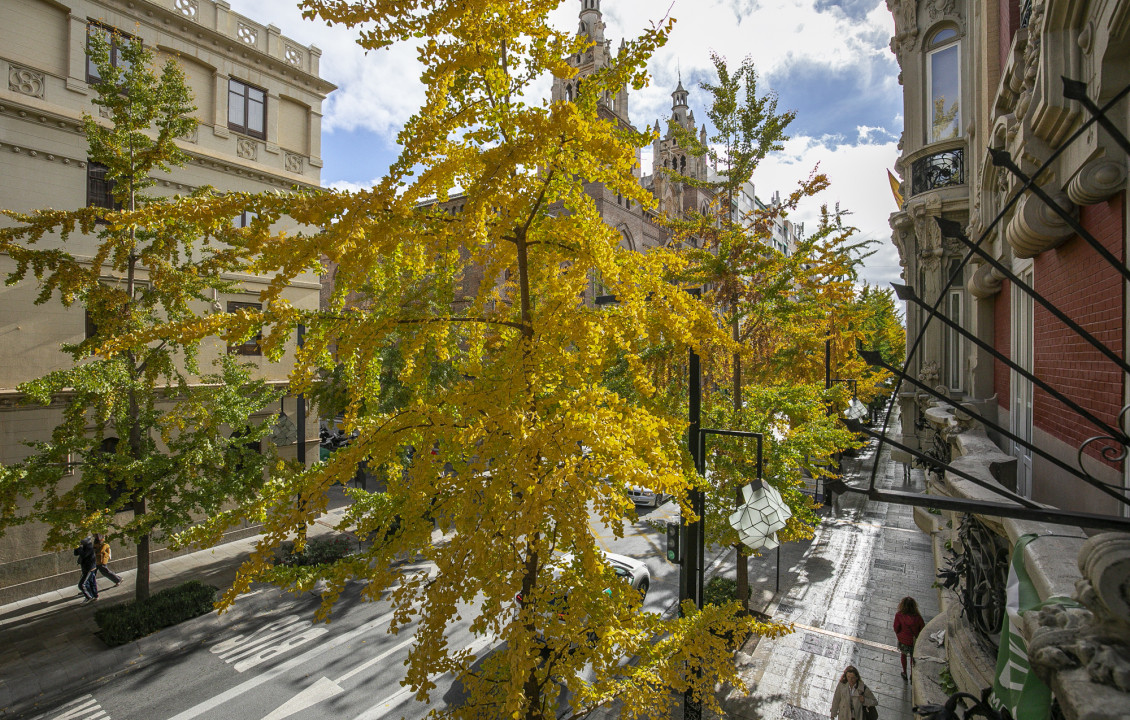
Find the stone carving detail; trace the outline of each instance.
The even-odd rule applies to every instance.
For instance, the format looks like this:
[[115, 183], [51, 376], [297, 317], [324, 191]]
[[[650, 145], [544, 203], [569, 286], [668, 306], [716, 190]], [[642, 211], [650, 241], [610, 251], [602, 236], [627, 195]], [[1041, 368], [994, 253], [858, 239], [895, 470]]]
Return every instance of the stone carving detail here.
[[257, 44], [258, 34], [258, 30], [255, 28], [244, 23], [239, 23], [237, 26], [237, 37], [244, 42], [252, 45]]
[[198, 19], [198, 0], [174, 0], [174, 8], [182, 14], [194, 20]]
[[300, 155], [294, 153], [286, 152], [284, 158], [284, 166], [287, 171], [292, 173], [301, 174], [304, 168], [304, 158]]
[[189, 131], [180, 137], [187, 142], [198, 143], [198, 126], [195, 126]]
[[917, 0], [887, 0], [887, 7], [894, 17], [896, 30], [890, 44], [891, 51], [895, 54], [901, 68], [904, 52], [913, 52], [916, 46], [918, 33], [917, 20]]
[[1002, 285], [1003, 277], [997, 269], [987, 264], [982, 264], [974, 273], [967, 284], [967, 288], [971, 295], [978, 299], [986, 299], [1000, 292]]
[[[1004, 235], [1018, 258], [1032, 258], [1047, 250], [1054, 248], [1073, 235], [1073, 231], [1064, 219], [1039, 198], [1033, 195], [1028, 195], [1021, 200], [1015, 214], [1009, 222]], [[1052, 199], [1062, 208], [1074, 214], [1076, 209], [1066, 194], [1059, 192], [1051, 194]]]
[[1124, 186], [1127, 176], [1125, 163], [1107, 159], [1098, 159], [1085, 165], [1067, 186], [1067, 193], [1071, 200], [1079, 205], [1092, 205], [1108, 199]]
[[108, 108], [104, 106], [99, 106], [98, 112], [100, 117], [109, 119], [112, 118], [112, 111]]
[[1130, 707], [1130, 535], [1122, 533], [1105, 533], [1089, 538], [1080, 551], [1078, 560], [1082, 578], [1076, 582], [1075, 598], [1084, 608], [1055, 604], [1044, 607], [1039, 612], [1029, 645], [1029, 656], [1035, 672], [1049, 685], [1057, 674], [1071, 673], [1074, 683], [1091, 683], [1073, 693], [1080, 707], [1074, 707], [1073, 717], [1114, 717], [1102, 711]]
[[300, 66], [302, 59], [302, 53], [297, 47], [287, 45], [285, 49], [284, 56], [287, 63], [294, 66]]
[[929, 15], [932, 21], [935, 21], [941, 17], [953, 16], [955, 14], [956, 0], [931, 0], [929, 4]]
[[38, 98], [44, 98], [45, 82], [45, 74], [16, 65], [10, 65], [9, 74], [9, 90]]
[[252, 160], [257, 160], [258, 143], [253, 140], [245, 138], [237, 138], [237, 156], [241, 158]]
[[918, 249], [917, 253], [920, 265], [924, 269], [931, 272], [937, 270], [940, 264], [940, 259], [944, 253], [939, 229], [934, 218], [928, 215], [924, 206], [919, 206], [914, 214], [914, 223]]
[[1027, 35], [1027, 41], [1024, 51], [1024, 58], [1021, 88], [1016, 106], [1015, 114], [1018, 121], [1023, 121], [1031, 105], [1038, 68], [1045, 11], [1045, 0], [1033, 0]]

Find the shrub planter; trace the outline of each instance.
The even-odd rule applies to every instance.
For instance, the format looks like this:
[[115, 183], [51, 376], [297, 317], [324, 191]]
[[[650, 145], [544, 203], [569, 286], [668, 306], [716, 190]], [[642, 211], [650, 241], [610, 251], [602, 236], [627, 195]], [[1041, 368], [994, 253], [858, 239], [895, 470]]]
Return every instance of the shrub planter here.
[[111, 647], [118, 646], [148, 635], [159, 630], [213, 611], [217, 588], [192, 580], [178, 586], [161, 591], [142, 601], [137, 601], [101, 608], [95, 612], [94, 619], [100, 629], [99, 635], [105, 643]]

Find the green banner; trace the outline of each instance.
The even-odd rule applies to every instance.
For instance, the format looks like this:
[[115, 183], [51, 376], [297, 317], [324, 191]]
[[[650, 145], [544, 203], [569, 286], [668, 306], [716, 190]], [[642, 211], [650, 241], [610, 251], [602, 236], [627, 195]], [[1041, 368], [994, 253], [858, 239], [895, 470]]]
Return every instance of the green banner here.
[[1071, 599], [1058, 597], [1041, 602], [1028, 574], [1023, 558], [1023, 550], [1032, 541], [1042, 536], [1028, 533], [1018, 539], [1013, 549], [1006, 591], [1006, 614], [1002, 627], [993, 690], [989, 702], [996, 709], [1006, 708], [1016, 720], [1046, 720], [1050, 717], [1051, 690], [1032, 672], [1028, 657], [1027, 641], [1021, 633], [1022, 614], [1048, 604], [1079, 605]]

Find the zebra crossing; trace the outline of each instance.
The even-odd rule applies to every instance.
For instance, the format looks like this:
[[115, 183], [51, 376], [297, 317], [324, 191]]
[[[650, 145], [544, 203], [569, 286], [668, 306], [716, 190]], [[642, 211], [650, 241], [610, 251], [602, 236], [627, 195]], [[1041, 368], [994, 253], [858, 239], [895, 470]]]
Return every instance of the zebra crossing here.
[[110, 720], [110, 716], [100, 705], [93, 695], [87, 694], [46, 713], [35, 716], [32, 720]]

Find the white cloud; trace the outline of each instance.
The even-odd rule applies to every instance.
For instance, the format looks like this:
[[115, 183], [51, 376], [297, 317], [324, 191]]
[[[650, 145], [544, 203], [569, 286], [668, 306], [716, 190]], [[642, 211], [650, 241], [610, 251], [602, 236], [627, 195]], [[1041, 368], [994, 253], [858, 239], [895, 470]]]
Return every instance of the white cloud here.
[[[712, 50], [726, 57], [732, 67], [748, 54], [758, 70], [762, 92], [809, 72], [850, 78], [859, 95], [819, 99], [840, 126], [821, 137], [805, 136], [803, 116], [793, 124], [785, 152], [765, 160], [754, 179], [762, 197], [789, 190], [818, 163], [833, 183], [823, 201], [852, 210], [849, 222], [861, 228], [861, 236], [881, 241], [880, 251], [868, 262], [867, 279], [883, 284], [898, 277], [897, 255], [890, 243], [887, 216], [895, 208], [885, 173], [899, 154], [891, 130], [860, 122], [852, 111], [878, 97], [898, 97], [897, 72], [887, 47], [894, 23], [882, 0], [876, 0], [869, 10], [859, 1], [855, 13], [847, 5], [805, 0], [659, 0], [604, 0], [601, 6], [614, 51], [624, 36], [634, 36], [669, 13], [677, 19], [670, 41], [657, 52], [650, 65], [652, 84], [630, 97], [632, 119], [640, 128], [670, 114], [670, 94], [681, 72], [701, 124], [704, 117], [701, 93], [696, 93], [698, 81], [714, 77], [708, 53]], [[277, 24], [288, 37], [322, 48], [321, 75], [339, 86], [324, 106], [324, 131], [359, 131], [392, 149], [399, 129], [424, 100], [414, 48], [404, 45], [366, 55], [354, 41], [357, 31], [303, 20], [294, 3], [275, 0], [231, 0], [233, 10], [260, 22]], [[551, 16], [556, 26], [569, 30], [576, 28], [580, 2], [565, 0]], [[798, 212], [796, 220], [815, 222], [819, 204]], [[328, 186], [356, 190], [366, 183], [332, 182]], [[548, 96], [548, 77], [530, 92]], [[645, 149], [643, 171], [650, 172], [649, 151]], [[901, 116], [894, 117], [892, 128], [901, 128]]]
[[809, 231], [819, 221], [821, 204], [827, 204], [832, 211], [838, 201], [842, 210], [851, 211], [844, 223], [859, 228], [856, 240], [876, 240], [875, 255], [868, 259], [863, 276], [866, 281], [886, 287], [887, 283], [898, 280], [900, 271], [897, 253], [891, 241], [888, 216], [897, 210], [885, 169], [893, 164], [898, 152], [895, 141], [876, 143], [828, 143], [826, 139], [796, 137], [786, 143], [785, 151], [764, 159], [755, 172], [753, 179], [757, 193], [764, 201], [775, 191], [790, 192], [815, 169], [829, 177], [829, 189], [800, 208], [791, 216], [791, 220], [804, 223]]
[[272, 23], [281, 28], [284, 35], [304, 44], [317, 46], [323, 53], [320, 61], [321, 77], [339, 86], [323, 106], [323, 131], [364, 129], [371, 131], [391, 145], [405, 122], [424, 102], [423, 86], [419, 83], [420, 67], [413, 47], [402, 45], [368, 53], [355, 42], [357, 30], [304, 20], [295, 2], [274, 0], [231, 0], [232, 10], [260, 23]]

